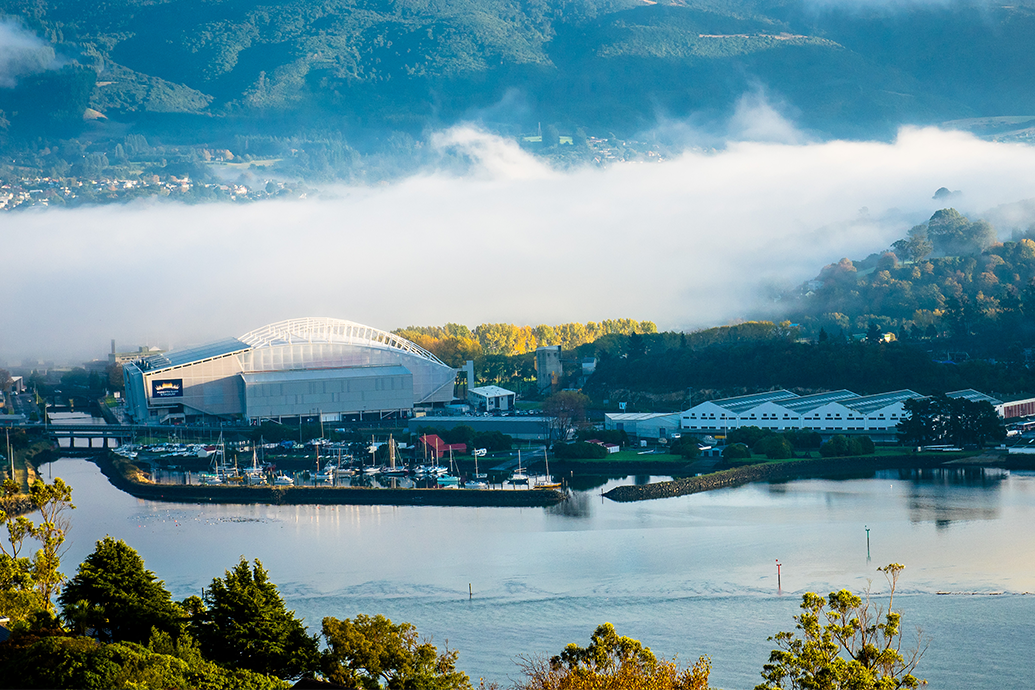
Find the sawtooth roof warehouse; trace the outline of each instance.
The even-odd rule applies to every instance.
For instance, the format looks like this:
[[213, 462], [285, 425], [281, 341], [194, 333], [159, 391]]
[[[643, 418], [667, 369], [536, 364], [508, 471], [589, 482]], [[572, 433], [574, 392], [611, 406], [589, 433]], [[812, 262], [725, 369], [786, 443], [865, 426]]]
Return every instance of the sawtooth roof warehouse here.
[[456, 371], [428, 351], [396, 335], [348, 321], [324, 318], [303, 318], [274, 323], [240, 336], [202, 346], [148, 357], [124, 365], [127, 412], [137, 424], [178, 420], [199, 421], [209, 418], [256, 420], [320, 416], [325, 421], [340, 421], [369, 415], [379, 417], [410, 417], [415, 406], [451, 402]]
[[[869, 434], [876, 440], [893, 440], [897, 425], [905, 416], [904, 401], [927, 397], [910, 390], [902, 390], [863, 397], [849, 390], [839, 390], [804, 396], [800, 396], [785, 390], [767, 392], [704, 402], [680, 413], [680, 426], [683, 431], [725, 434], [727, 430], [745, 426], [754, 426], [775, 431], [802, 429], [817, 431], [826, 436], [837, 434]], [[1000, 415], [1004, 417], [1004, 403], [974, 390], [967, 389], [946, 394], [950, 397], [990, 402]]]

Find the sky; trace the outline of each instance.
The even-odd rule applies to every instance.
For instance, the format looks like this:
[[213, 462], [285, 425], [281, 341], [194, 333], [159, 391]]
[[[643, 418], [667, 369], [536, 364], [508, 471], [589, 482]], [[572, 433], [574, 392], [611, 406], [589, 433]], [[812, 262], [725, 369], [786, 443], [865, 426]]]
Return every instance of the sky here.
[[[1035, 197], [1035, 146], [985, 142], [960, 132], [906, 128], [891, 142], [811, 141], [758, 97], [750, 97], [731, 120], [726, 140], [718, 149], [692, 149], [661, 163], [620, 163], [610, 167], [556, 171], [510, 142], [468, 125], [440, 132], [431, 139], [439, 149], [464, 152], [475, 163], [463, 174], [432, 169], [385, 186], [325, 188], [319, 198], [189, 206], [170, 202], [138, 202], [73, 210], [45, 209], [2, 215], [6, 267], [3, 316], [0, 320], [0, 365], [16, 366], [28, 358], [62, 363], [106, 357], [112, 337], [122, 351], [146, 344], [175, 349], [235, 336], [282, 319], [308, 316], [341, 318], [388, 330], [411, 325], [499, 322], [535, 325], [620, 318], [655, 321], [660, 329], [691, 330], [771, 313], [773, 294], [816, 276], [822, 267], [843, 257], [860, 259], [884, 249], [943, 205], [931, 197], [942, 186], [962, 192], [951, 203], [973, 218], [999, 206]], [[1003, 239], [1032, 222], [1025, 214], [998, 213], [1015, 226], [998, 228]]]

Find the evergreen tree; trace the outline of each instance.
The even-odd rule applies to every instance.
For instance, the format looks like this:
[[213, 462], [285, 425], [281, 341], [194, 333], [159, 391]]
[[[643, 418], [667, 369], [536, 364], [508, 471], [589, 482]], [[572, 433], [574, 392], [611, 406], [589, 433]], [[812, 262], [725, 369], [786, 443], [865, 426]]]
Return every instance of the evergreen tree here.
[[295, 618], [294, 612], [287, 610], [275, 584], [269, 581], [267, 572], [256, 559], [252, 568], [242, 556], [239, 563], [222, 578], [215, 578], [203, 598], [203, 607], [192, 606], [191, 629], [206, 657], [231, 668], [243, 668], [283, 678], [296, 678], [316, 669], [320, 665], [317, 639], [308, 635], [300, 619]]
[[180, 632], [183, 621], [183, 612], [172, 600], [169, 592], [153, 572], [145, 569], [143, 560], [135, 550], [123, 541], [107, 536], [96, 544], [95, 550], [80, 565], [77, 573], [64, 589], [59, 599], [65, 621], [74, 628], [84, 631], [92, 629], [95, 636], [105, 642], [127, 641], [144, 644], [148, 641], [154, 628], [174, 636]]

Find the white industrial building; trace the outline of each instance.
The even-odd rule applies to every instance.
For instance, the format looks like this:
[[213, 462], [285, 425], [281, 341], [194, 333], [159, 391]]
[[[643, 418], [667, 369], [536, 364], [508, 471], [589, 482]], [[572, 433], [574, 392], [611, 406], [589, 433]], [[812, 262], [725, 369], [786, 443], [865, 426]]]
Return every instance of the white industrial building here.
[[605, 430], [625, 431], [629, 436], [639, 439], [668, 439], [679, 433], [680, 427], [680, 413], [606, 413], [604, 423]]
[[684, 432], [723, 435], [730, 429], [751, 426], [778, 431], [797, 429], [814, 430], [828, 437], [837, 434], [866, 434], [877, 440], [893, 440], [898, 422], [907, 416], [903, 407], [906, 400], [926, 397], [910, 390], [902, 390], [863, 397], [846, 389], [805, 396], [800, 396], [785, 390], [779, 390], [756, 394], [703, 402], [680, 414], [680, 427]]

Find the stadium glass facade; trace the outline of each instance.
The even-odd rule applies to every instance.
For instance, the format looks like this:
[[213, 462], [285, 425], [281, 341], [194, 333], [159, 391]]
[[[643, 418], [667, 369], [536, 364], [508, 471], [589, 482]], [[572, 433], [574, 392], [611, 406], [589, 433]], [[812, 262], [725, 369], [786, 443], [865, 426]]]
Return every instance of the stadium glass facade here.
[[415, 406], [451, 402], [456, 371], [422, 348], [390, 333], [344, 320], [320, 318], [304, 318], [275, 323], [234, 338], [191, 349], [149, 357], [124, 365], [127, 411], [137, 423], [213, 418], [254, 420], [320, 416], [327, 422], [365, 414], [409, 416]]

